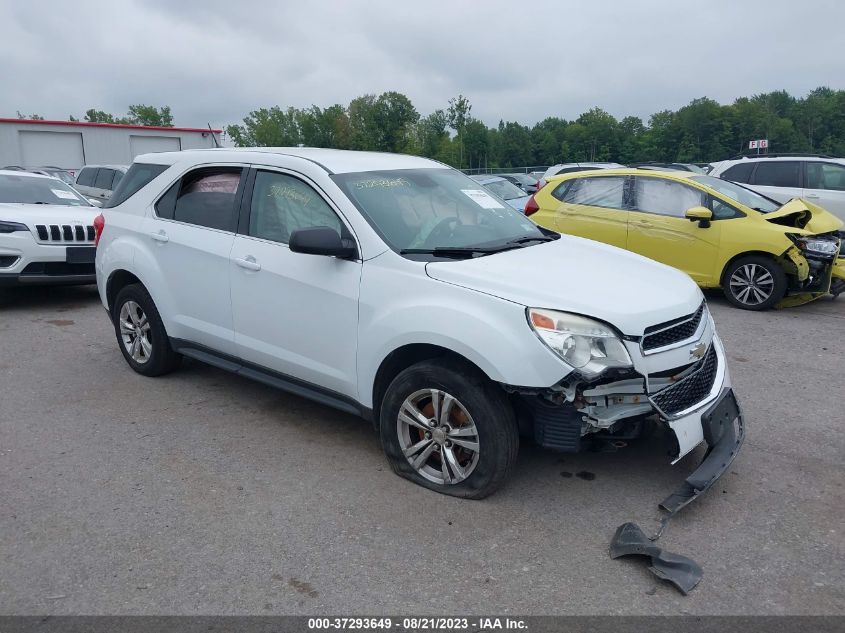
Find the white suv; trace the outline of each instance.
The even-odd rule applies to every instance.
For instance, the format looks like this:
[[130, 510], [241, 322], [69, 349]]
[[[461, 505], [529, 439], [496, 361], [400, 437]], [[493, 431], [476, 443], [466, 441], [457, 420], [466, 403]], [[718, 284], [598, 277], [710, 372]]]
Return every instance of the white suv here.
[[410, 156], [304, 148], [199, 150], [139, 156], [124, 178], [122, 198], [98, 220], [97, 281], [102, 302], [112, 318], [120, 350], [133, 370], [152, 377], [173, 370], [185, 355], [369, 419], [379, 431], [386, 454], [396, 473], [428, 488], [457, 496], [481, 498], [500, 485], [516, 460], [520, 431], [552, 450], [577, 451], [594, 442], [621, 443], [639, 435], [648, 416], [670, 429], [676, 460], [704, 441], [713, 448], [699, 468], [663, 505], [678, 509], [710, 485], [735, 457], [743, 438], [742, 418], [732, 390], [724, 351], [699, 288], [684, 273], [614, 247], [541, 229], [462, 173], [430, 160]]
[[746, 157], [724, 161], [715, 164], [709, 175], [739, 183], [781, 203], [785, 203], [794, 198], [799, 198], [822, 207], [845, 221], [845, 159], [817, 156], [776, 155], [770, 154], [757, 157]]
[[101, 211], [72, 188], [57, 178], [21, 171], [0, 171], [0, 286], [43, 284], [90, 284], [95, 282], [94, 265], [94, 220]]

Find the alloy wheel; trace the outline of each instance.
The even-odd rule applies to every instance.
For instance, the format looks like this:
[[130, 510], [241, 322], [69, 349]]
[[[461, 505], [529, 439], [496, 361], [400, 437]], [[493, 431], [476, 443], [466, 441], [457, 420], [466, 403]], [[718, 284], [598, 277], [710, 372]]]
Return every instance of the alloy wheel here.
[[730, 277], [729, 284], [731, 292], [738, 301], [746, 305], [753, 306], [761, 304], [770, 298], [774, 289], [775, 281], [771, 273], [764, 267], [758, 264], [748, 263], [736, 269]]
[[120, 335], [125, 349], [128, 354], [136, 363], [143, 364], [149, 362], [152, 352], [151, 330], [149, 320], [139, 304], [131, 300], [125, 302], [120, 309], [119, 318]]
[[478, 432], [474, 421], [468, 411], [454, 396], [437, 389], [423, 389], [415, 392], [407, 397], [400, 408], [397, 418], [397, 430], [400, 447], [407, 460], [418, 474], [432, 482], [445, 485], [456, 485], [469, 477], [477, 465], [480, 456]]

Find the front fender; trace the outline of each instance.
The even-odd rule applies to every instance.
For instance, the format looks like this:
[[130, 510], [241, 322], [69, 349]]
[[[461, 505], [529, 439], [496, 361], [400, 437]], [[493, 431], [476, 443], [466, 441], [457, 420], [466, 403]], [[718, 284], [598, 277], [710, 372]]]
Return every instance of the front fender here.
[[526, 319], [524, 306], [479, 292], [431, 279], [420, 271], [414, 271], [412, 261], [407, 274], [402, 274], [403, 265], [390, 269], [390, 261], [377, 258], [366, 263], [362, 274], [359, 329], [358, 380], [359, 399], [364, 406], [372, 407], [373, 386], [379, 367], [392, 351], [411, 344], [431, 344], [451, 350], [478, 366], [491, 380], [511, 385], [542, 388], [549, 387], [558, 382], [572, 370], [549, 350], [532, 331]]

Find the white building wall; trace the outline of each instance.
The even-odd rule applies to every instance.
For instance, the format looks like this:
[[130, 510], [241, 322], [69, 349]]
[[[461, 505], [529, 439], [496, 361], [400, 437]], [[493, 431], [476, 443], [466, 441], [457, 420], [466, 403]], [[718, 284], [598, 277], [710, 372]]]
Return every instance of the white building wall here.
[[[84, 125], [65, 125], [49, 123], [0, 122], [0, 168], [7, 165], [18, 165], [28, 167], [41, 166], [25, 164], [24, 145], [20, 133], [24, 131], [31, 141], [35, 132], [51, 132], [44, 137], [57, 138], [56, 133], [63, 133], [81, 135], [84, 164], [131, 164], [133, 157], [131, 137], [143, 137], [142, 141], [136, 141], [135, 146], [155, 147], [155, 138], [177, 139], [181, 149], [199, 149], [216, 147], [210, 131], [165, 130], [160, 128], [148, 129], [141, 127], [119, 127]], [[84, 165], [65, 164], [71, 160], [69, 151], [62, 151], [61, 143], [57, 143], [55, 160], [47, 160], [49, 141], [38, 141], [38, 156], [46, 157], [41, 164], [76, 170]], [[174, 140], [160, 142], [163, 152], [174, 148]]]

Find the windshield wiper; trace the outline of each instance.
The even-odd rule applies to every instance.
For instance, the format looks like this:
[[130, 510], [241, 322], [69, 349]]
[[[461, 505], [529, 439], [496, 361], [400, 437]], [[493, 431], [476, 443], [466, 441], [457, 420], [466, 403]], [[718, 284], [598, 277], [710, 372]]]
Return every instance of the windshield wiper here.
[[489, 254], [497, 252], [503, 249], [500, 247], [438, 247], [430, 249], [420, 248], [411, 248], [399, 250], [399, 253], [403, 255], [410, 254], [429, 254], [439, 256], [456, 258], [471, 257], [477, 254]]
[[508, 241], [507, 244], [524, 244], [535, 241], [542, 242], [546, 242], [553, 241], [558, 238], [556, 238], [549, 236], [527, 236], [518, 238]]

